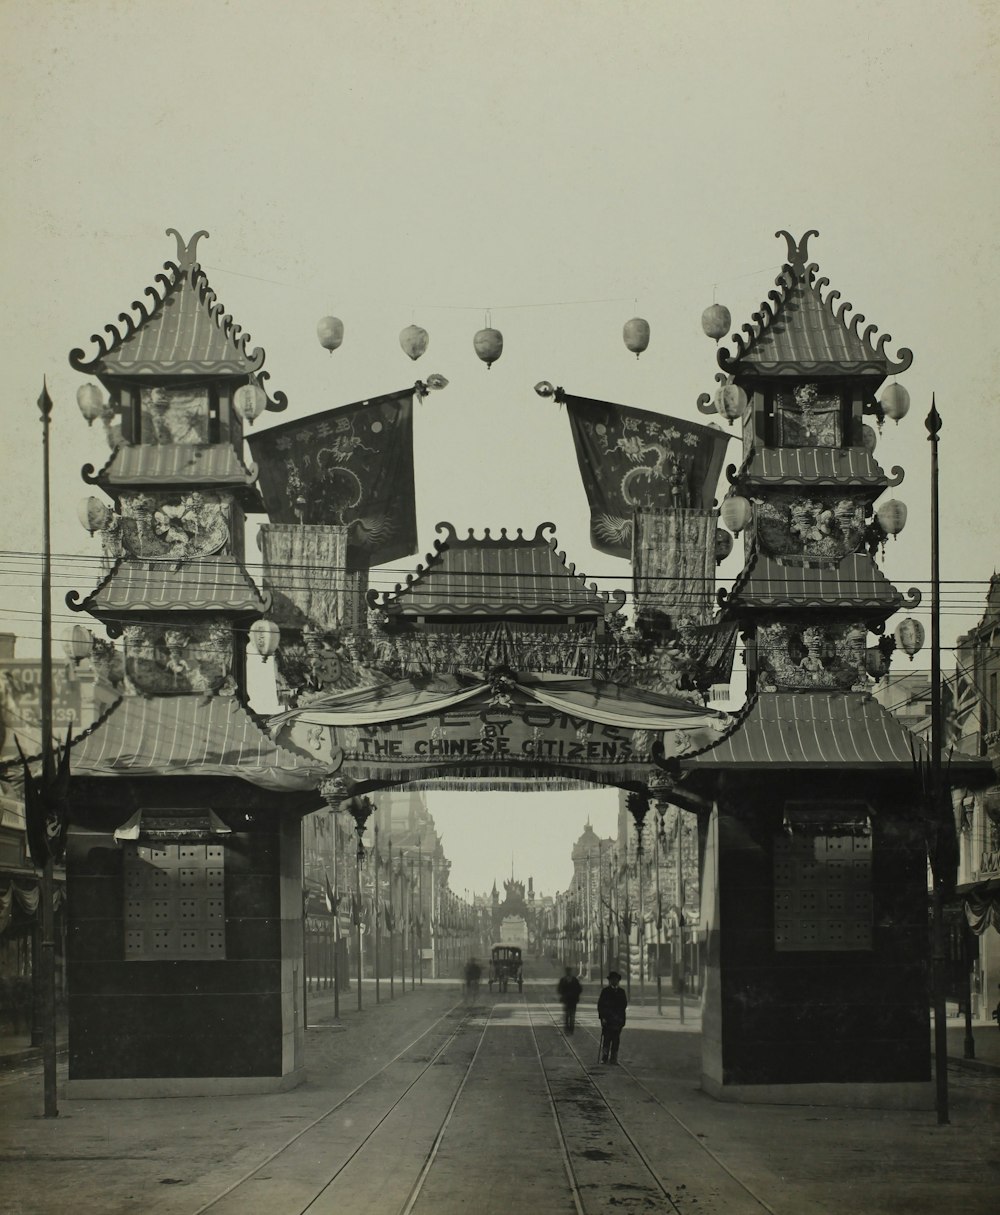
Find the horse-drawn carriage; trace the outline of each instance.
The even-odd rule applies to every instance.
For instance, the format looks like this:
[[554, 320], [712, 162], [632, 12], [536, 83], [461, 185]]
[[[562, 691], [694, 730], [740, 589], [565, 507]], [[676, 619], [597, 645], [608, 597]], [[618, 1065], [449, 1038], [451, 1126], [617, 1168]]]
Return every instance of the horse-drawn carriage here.
[[523, 989], [522, 952], [520, 947], [507, 944], [497, 944], [492, 947], [488, 982], [491, 993], [496, 983], [498, 992], [507, 992], [509, 983], [516, 982], [519, 993]]

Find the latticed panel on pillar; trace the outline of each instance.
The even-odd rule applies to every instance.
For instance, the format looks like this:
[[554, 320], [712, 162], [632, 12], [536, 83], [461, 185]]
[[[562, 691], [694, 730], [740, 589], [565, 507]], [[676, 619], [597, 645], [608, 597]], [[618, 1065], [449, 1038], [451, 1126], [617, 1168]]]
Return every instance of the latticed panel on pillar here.
[[793, 832], [776, 838], [774, 846], [774, 938], [776, 951], [859, 951], [872, 949], [872, 857], [871, 836], [842, 833], [828, 835]]
[[135, 961], [171, 961], [221, 958], [225, 956], [224, 851], [221, 845], [194, 843], [157, 843], [126, 848], [124, 858], [125, 900], [125, 959]]

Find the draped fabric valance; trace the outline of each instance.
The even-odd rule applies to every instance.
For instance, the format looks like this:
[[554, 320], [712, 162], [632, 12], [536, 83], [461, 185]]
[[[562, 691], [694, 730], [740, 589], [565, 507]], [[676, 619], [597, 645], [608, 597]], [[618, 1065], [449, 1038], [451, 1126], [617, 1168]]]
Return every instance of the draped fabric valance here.
[[964, 907], [966, 918], [970, 928], [978, 936], [982, 936], [991, 926], [1000, 933], [1000, 879], [993, 879], [964, 892]]

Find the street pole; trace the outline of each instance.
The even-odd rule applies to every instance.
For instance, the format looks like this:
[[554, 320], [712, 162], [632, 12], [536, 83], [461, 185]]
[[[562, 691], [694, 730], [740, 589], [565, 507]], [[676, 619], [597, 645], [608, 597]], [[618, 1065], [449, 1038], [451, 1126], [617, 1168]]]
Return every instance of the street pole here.
[[[41, 587], [41, 735], [43, 772], [42, 787], [46, 798], [54, 777], [52, 747], [52, 705], [50, 483], [50, 433], [52, 402], [43, 379], [43, 391], [38, 400], [43, 430], [43, 565]], [[44, 1117], [58, 1117], [56, 1082], [56, 1022], [54, 936], [54, 860], [47, 839], [41, 884], [41, 936], [38, 960], [40, 971]]]
[[424, 910], [423, 887], [422, 842], [418, 835], [418, 876], [419, 888], [418, 947], [420, 966], [419, 978], [420, 986], [423, 986], [424, 971], [423, 960], [423, 924]]
[[362, 1008], [362, 983], [363, 969], [362, 946], [362, 891], [361, 878], [362, 856], [362, 835], [363, 827], [358, 828], [358, 844], [356, 852], [356, 893], [357, 897], [356, 916], [357, 984], [357, 1006], [359, 1012]]
[[380, 865], [378, 832], [378, 824], [376, 820], [373, 829], [375, 854], [374, 865], [374, 907], [373, 911], [374, 931], [374, 961], [376, 1005], [380, 1003], [380, 903], [379, 871]]
[[675, 882], [675, 900], [677, 908], [678, 935], [680, 958], [679, 991], [679, 1023], [684, 1024], [685, 1012], [686, 964], [685, 941], [684, 894], [683, 871], [683, 828], [682, 811], [676, 806], [676, 850], [677, 858]]
[[645, 1000], [645, 961], [644, 957], [645, 941], [645, 931], [643, 885], [644, 851], [643, 830], [644, 822], [637, 821], [636, 825], [637, 833], [637, 857], [638, 879], [638, 913], [637, 936], [639, 955], [640, 1004], [644, 1006]]
[[339, 1022], [340, 979], [339, 966], [340, 940], [340, 913], [339, 908], [340, 890], [338, 868], [338, 845], [339, 821], [336, 812], [331, 812], [333, 835], [334, 898], [333, 916], [334, 920], [333, 976], [334, 982], [334, 1019]]
[[598, 980], [602, 981], [604, 977], [601, 973], [604, 963], [604, 929], [603, 906], [603, 870], [602, 843], [599, 838], [598, 847], [598, 905], [597, 909], [598, 925]]
[[395, 920], [393, 889], [393, 882], [392, 841], [390, 836], [388, 843], [388, 881], [389, 903], [389, 967], [390, 989], [390, 1000], [394, 1000], [394, 942]]
[[654, 834], [654, 853], [656, 872], [656, 965], [657, 1009], [658, 1015], [662, 1016], [662, 960], [661, 956], [662, 920], [662, 908], [660, 884], [660, 838], [663, 828], [663, 813], [660, 807], [663, 803], [657, 803], [657, 821]]
[[946, 1011], [944, 983], [945, 943], [943, 914], [944, 884], [944, 851], [940, 825], [944, 814], [941, 766], [942, 729], [940, 625], [939, 504], [938, 438], [942, 423], [933, 394], [932, 405], [925, 422], [931, 449], [931, 706], [930, 813], [932, 817], [937, 864], [932, 864], [932, 940], [935, 1066], [937, 1121], [939, 1125], [949, 1124], [948, 1100]]
[[416, 972], [414, 927], [415, 929], [414, 908], [414, 892], [413, 861], [412, 853], [409, 857], [409, 894], [410, 916], [410, 947], [411, 969], [411, 993], [414, 989]]

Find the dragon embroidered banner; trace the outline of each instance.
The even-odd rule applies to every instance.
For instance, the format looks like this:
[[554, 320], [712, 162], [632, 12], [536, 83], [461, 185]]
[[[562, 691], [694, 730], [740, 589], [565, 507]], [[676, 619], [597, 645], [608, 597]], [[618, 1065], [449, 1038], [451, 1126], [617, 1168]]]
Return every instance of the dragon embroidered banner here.
[[566, 404], [582, 479], [591, 509], [591, 543], [600, 552], [629, 559], [632, 547], [633, 514], [636, 509], [680, 507], [711, 510], [729, 437], [723, 430], [613, 403], [566, 395], [562, 399]]
[[412, 436], [413, 389], [407, 390], [340, 407], [269, 429], [248, 439], [253, 457], [259, 468], [259, 486], [271, 522], [337, 525], [347, 528], [347, 565], [356, 569], [385, 563], [412, 554], [417, 547]]

